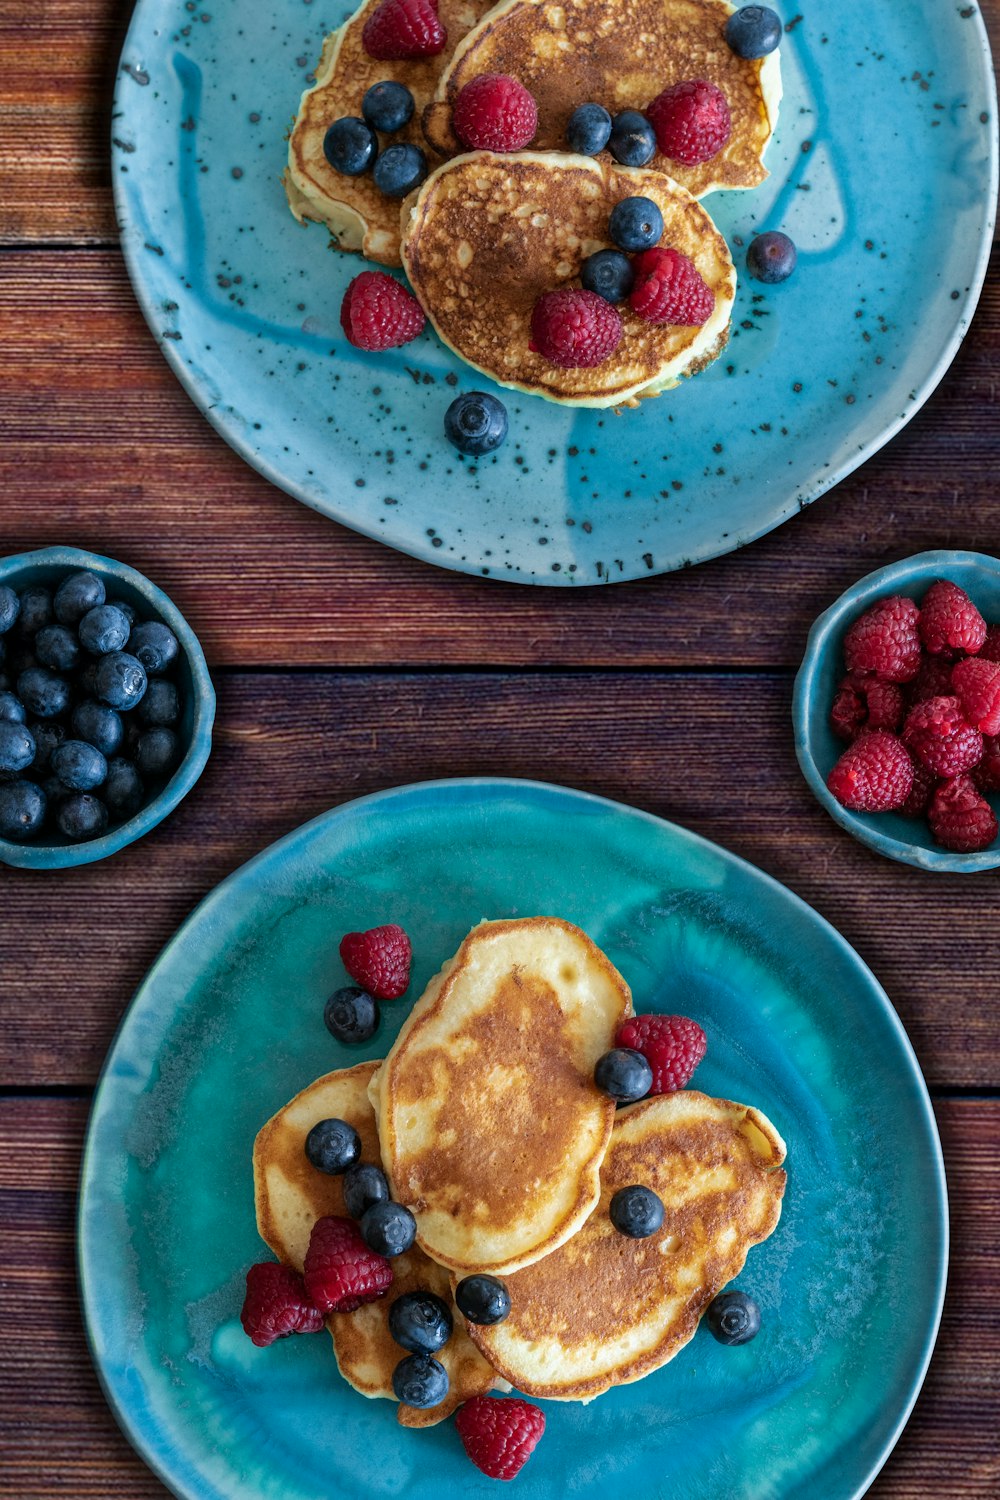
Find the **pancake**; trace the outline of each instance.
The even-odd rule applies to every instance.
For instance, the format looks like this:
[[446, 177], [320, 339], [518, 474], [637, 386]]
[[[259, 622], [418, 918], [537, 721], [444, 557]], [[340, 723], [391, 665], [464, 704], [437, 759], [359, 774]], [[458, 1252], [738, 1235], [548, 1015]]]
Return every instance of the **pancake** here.
[[[569, 405], [604, 407], [635, 403], [637, 397], [655, 395], [711, 362], [725, 345], [737, 279], [727, 245], [704, 208], [676, 183], [658, 171], [619, 168], [608, 159], [558, 153], [522, 152], [505, 156], [473, 151], [441, 166], [403, 204], [403, 262], [415, 293], [442, 340], [467, 362], [502, 385]], [[632, 195], [646, 195], [660, 207], [665, 223], [660, 243], [688, 254], [715, 295], [715, 310], [702, 328], [652, 324], [622, 305], [623, 337], [614, 354], [594, 369], [563, 369], [530, 350], [532, 308], [541, 294], [575, 282], [585, 257], [609, 245], [609, 216], [617, 201]]]
[[574, 108], [585, 102], [600, 102], [613, 114], [624, 109], [644, 110], [664, 88], [686, 79], [704, 78], [718, 85], [726, 96], [732, 117], [732, 134], [726, 146], [710, 161], [689, 168], [657, 154], [649, 164], [671, 175], [698, 198], [717, 188], [754, 188], [768, 176], [761, 160], [777, 121], [781, 90], [779, 52], [757, 61], [741, 59], [728, 47], [722, 32], [735, 7], [718, 0], [512, 0], [495, 6], [456, 48], [436, 87], [435, 100], [425, 114], [425, 133], [435, 147], [448, 155], [460, 149], [450, 126], [451, 108], [459, 88], [481, 73], [514, 74], [533, 93], [539, 109], [539, 126], [532, 149], [564, 150], [567, 123]]
[[[601, 1173], [601, 1201], [581, 1231], [558, 1251], [506, 1280], [513, 1308], [505, 1321], [492, 1327], [469, 1326], [470, 1336], [493, 1366], [524, 1394], [553, 1399], [589, 1401], [613, 1385], [635, 1381], [666, 1363], [689, 1341], [709, 1303], [743, 1268], [749, 1248], [771, 1235], [779, 1220], [785, 1183], [783, 1142], [771, 1122], [752, 1108], [687, 1090], [642, 1101], [620, 1111]], [[660, 1231], [644, 1240], [633, 1240], [616, 1231], [609, 1218], [609, 1199], [620, 1187], [637, 1183], [651, 1187], [663, 1200], [666, 1215]]]
[[[353, 1125], [362, 1139], [362, 1160], [378, 1162], [379, 1154], [374, 1115], [368, 1097], [368, 1084], [380, 1064], [377, 1060], [326, 1075], [300, 1093], [261, 1128], [255, 1143], [253, 1161], [257, 1223], [261, 1236], [278, 1258], [301, 1272], [313, 1224], [325, 1214], [346, 1216], [341, 1177], [325, 1175], [312, 1167], [304, 1155], [304, 1140], [313, 1124], [324, 1118], [343, 1118]], [[392, 1371], [405, 1354], [388, 1333], [388, 1311], [393, 1299], [407, 1291], [431, 1290], [452, 1305], [448, 1273], [415, 1247], [392, 1261], [394, 1281], [387, 1295], [350, 1313], [329, 1315], [327, 1322], [338, 1366], [345, 1379], [365, 1396], [395, 1398], [391, 1383]], [[468, 1398], [502, 1384], [469, 1339], [457, 1312], [452, 1336], [437, 1357], [449, 1372], [450, 1388], [444, 1403], [423, 1411], [400, 1404], [396, 1415], [404, 1426], [430, 1426], [444, 1419]]]
[[616, 1106], [592, 1081], [596, 1059], [613, 1045], [614, 1030], [631, 1011], [630, 990], [608, 959], [583, 932], [558, 918], [537, 918], [483, 923], [476, 927], [418, 1000], [371, 1086], [384, 1165], [396, 1198], [415, 1213], [418, 1242], [430, 1257], [457, 1271], [504, 1273], [551, 1254], [585, 1222], [598, 1198], [600, 1165], [610, 1138]]

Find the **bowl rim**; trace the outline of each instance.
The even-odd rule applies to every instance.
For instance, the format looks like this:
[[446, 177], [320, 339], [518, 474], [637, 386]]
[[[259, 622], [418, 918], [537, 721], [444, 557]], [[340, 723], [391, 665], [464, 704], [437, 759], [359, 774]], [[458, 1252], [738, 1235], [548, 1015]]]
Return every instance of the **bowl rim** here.
[[28, 568], [49, 567], [84, 568], [129, 585], [149, 603], [151, 610], [173, 630], [188, 658], [193, 684], [193, 722], [189, 746], [179, 766], [157, 796], [123, 824], [98, 838], [77, 844], [20, 843], [0, 837], [0, 863], [13, 867], [32, 869], [55, 869], [75, 867], [104, 859], [148, 833], [171, 813], [200, 778], [210, 754], [217, 699], [201, 643], [176, 605], [153, 581], [126, 563], [73, 545], [57, 545], [0, 558], [0, 582], [8, 583]]
[[861, 608], [878, 597], [901, 590], [903, 585], [947, 575], [948, 568], [980, 568], [1000, 579], [1000, 558], [965, 549], [939, 549], [918, 553], [868, 573], [851, 585], [812, 623], [793, 689], [792, 714], [796, 758], [810, 789], [830, 816], [853, 837], [883, 857], [936, 873], [975, 873], [1000, 866], [1000, 841], [992, 849], [966, 854], [925, 848], [888, 835], [870, 820], [878, 814], [859, 814], [843, 807], [831, 794], [813, 756], [810, 723], [816, 704], [818, 667], [837, 630], [845, 623], [845, 616], [855, 617]]

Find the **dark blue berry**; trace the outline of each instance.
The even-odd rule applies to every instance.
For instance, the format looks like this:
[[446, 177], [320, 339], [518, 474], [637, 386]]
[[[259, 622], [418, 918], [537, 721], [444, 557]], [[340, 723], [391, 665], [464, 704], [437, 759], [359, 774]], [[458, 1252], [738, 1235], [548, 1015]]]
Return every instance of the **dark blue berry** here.
[[105, 587], [101, 579], [88, 570], [70, 575], [61, 582], [55, 592], [53, 607], [56, 620], [63, 625], [77, 625], [89, 610], [104, 603], [106, 596]]
[[53, 752], [65, 741], [66, 731], [60, 723], [56, 722], [33, 721], [29, 726], [35, 741], [36, 750], [34, 764], [35, 771], [49, 769]]
[[0, 694], [0, 721], [14, 723], [26, 723], [26, 711], [22, 703], [13, 692], [4, 689]]
[[179, 756], [179, 744], [177, 736], [172, 729], [165, 727], [156, 727], [148, 730], [140, 735], [135, 753], [135, 762], [142, 777], [149, 779], [162, 778], [170, 773], [177, 763]]
[[18, 624], [20, 634], [25, 637], [34, 635], [38, 630], [51, 623], [54, 618], [52, 592], [42, 585], [32, 585], [21, 592], [21, 609]]
[[78, 793], [69, 796], [58, 806], [56, 820], [60, 831], [68, 838], [75, 841], [87, 840], [98, 836], [106, 830], [108, 819], [107, 809], [101, 799], [89, 793]]
[[584, 289], [595, 293], [610, 303], [620, 303], [628, 297], [634, 283], [634, 272], [631, 264], [625, 255], [616, 250], [606, 249], [595, 253], [585, 259], [581, 267], [581, 282]]
[[77, 738], [92, 745], [106, 757], [113, 755], [120, 748], [124, 735], [124, 727], [121, 717], [114, 709], [91, 700], [87, 700], [77, 705], [72, 712], [71, 726]]
[[21, 611], [21, 601], [17, 593], [7, 585], [0, 585], [0, 635], [5, 634], [16, 623]]
[[360, 1219], [369, 1208], [380, 1202], [388, 1202], [391, 1196], [385, 1174], [377, 1165], [358, 1162], [345, 1172], [342, 1186], [345, 1206], [351, 1218]]
[[779, 46], [782, 36], [782, 23], [778, 15], [768, 7], [757, 5], [746, 5], [730, 16], [724, 29], [725, 39], [731, 50], [739, 57], [751, 60], [758, 59], [772, 52]]
[[603, 106], [595, 103], [586, 103], [577, 107], [570, 116], [566, 132], [566, 138], [570, 151], [585, 155], [596, 155], [607, 146], [612, 128], [611, 116]]
[[81, 792], [90, 791], [99, 786], [105, 780], [107, 773], [107, 763], [104, 755], [92, 745], [82, 740], [67, 740], [54, 751], [51, 758], [52, 771], [68, 789]]
[[168, 669], [178, 655], [179, 645], [176, 637], [169, 627], [157, 620], [135, 626], [129, 639], [130, 652], [141, 664], [149, 676], [159, 676]]
[[35, 740], [23, 722], [4, 720], [0, 722], [0, 772], [15, 774], [22, 772], [31, 765], [35, 757]]
[[17, 680], [17, 694], [31, 715], [44, 719], [54, 718], [66, 711], [70, 701], [70, 687], [66, 680], [43, 667], [37, 666], [23, 670]]
[[34, 650], [39, 662], [46, 667], [58, 672], [70, 671], [76, 664], [80, 656], [80, 645], [76, 635], [68, 626], [53, 624], [44, 627], [37, 632], [34, 641]]
[[137, 717], [140, 723], [146, 727], [173, 726], [180, 717], [180, 705], [178, 692], [174, 683], [165, 678], [153, 678], [148, 683], [147, 690], [137, 710]]
[[75, 682], [78, 694], [93, 698], [97, 695], [97, 672], [99, 663], [94, 660], [85, 660], [83, 665], [79, 667], [75, 675]]
[[511, 1305], [510, 1296], [504, 1283], [496, 1278], [485, 1274], [474, 1274], [459, 1281], [455, 1290], [455, 1301], [458, 1308], [469, 1321], [478, 1325], [489, 1326], [503, 1321], [509, 1314]]
[[139, 661], [131, 653], [117, 652], [101, 658], [98, 663], [95, 681], [96, 695], [101, 701], [118, 710], [129, 710], [137, 705], [146, 691], [147, 679], [145, 670]]
[[505, 441], [508, 431], [508, 416], [504, 404], [491, 394], [475, 391], [458, 396], [450, 405], [445, 413], [444, 424], [446, 437], [461, 453], [475, 457], [482, 456], [495, 450]]
[[423, 182], [427, 174], [427, 162], [424, 152], [415, 145], [407, 143], [390, 145], [378, 156], [373, 169], [373, 179], [377, 188], [386, 196], [392, 198], [403, 198]]
[[447, 1342], [453, 1332], [453, 1318], [449, 1308], [442, 1298], [430, 1292], [416, 1291], [405, 1293], [394, 1300], [389, 1309], [388, 1326], [391, 1337], [403, 1348], [415, 1354], [434, 1354]]
[[413, 1216], [403, 1205], [384, 1201], [373, 1204], [362, 1217], [359, 1226], [362, 1237], [367, 1245], [377, 1253], [389, 1258], [402, 1254], [414, 1244], [416, 1226]]
[[110, 599], [106, 602], [118, 609], [125, 616], [130, 628], [135, 623], [136, 615], [136, 611], [133, 605], [123, 600], [117, 599]]
[[595, 1067], [594, 1079], [598, 1088], [621, 1103], [633, 1102], [645, 1096], [652, 1086], [653, 1076], [649, 1062], [639, 1051], [628, 1048], [614, 1048], [600, 1057]]
[[50, 819], [55, 820], [58, 808], [66, 799], [73, 795], [56, 776], [49, 775], [42, 784], [42, 790], [46, 799], [46, 813]]
[[613, 158], [622, 165], [629, 167], [642, 167], [651, 160], [656, 150], [656, 137], [651, 123], [638, 111], [628, 110], [621, 112], [614, 117], [608, 145]]
[[46, 812], [46, 798], [41, 788], [33, 782], [21, 780], [0, 786], [0, 837], [10, 840], [19, 841], [30, 838], [41, 830]]
[[619, 1189], [612, 1197], [609, 1207], [609, 1215], [616, 1230], [631, 1238], [639, 1239], [648, 1237], [656, 1232], [662, 1225], [664, 1216], [663, 1204], [660, 1198], [648, 1188], [640, 1185], [631, 1185]]
[[305, 1143], [305, 1154], [310, 1163], [320, 1171], [330, 1175], [337, 1175], [344, 1172], [358, 1160], [361, 1150], [361, 1142], [357, 1131], [347, 1122], [341, 1119], [332, 1118], [318, 1121], [308, 1133]]
[[373, 997], [357, 986], [346, 986], [333, 993], [326, 1002], [324, 1013], [324, 1021], [328, 1029], [337, 1040], [344, 1043], [366, 1042], [376, 1031], [379, 1021], [379, 1013], [377, 1003]]
[[105, 604], [90, 610], [79, 623], [78, 632], [80, 642], [86, 650], [95, 655], [102, 655], [121, 650], [129, 639], [131, 625], [125, 614], [117, 606]]
[[746, 261], [749, 273], [760, 282], [771, 284], [782, 282], [790, 276], [796, 267], [797, 253], [794, 242], [786, 235], [780, 232], [767, 232], [753, 237], [747, 250]]
[[440, 1404], [447, 1395], [449, 1387], [449, 1377], [443, 1366], [430, 1355], [412, 1354], [405, 1357], [395, 1368], [392, 1378], [393, 1391], [400, 1402], [418, 1409], [432, 1408]]
[[6, 643], [3, 637], [0, 637], [0, 667], [2, 667], [6, 661], [7, 653]]
[[324, 137], [323, 148], [326, 160], [333, 169], [342, 175], [359, 176], [372, 166], [378, 151], [378, 143], [374, 132], [364, 120], [356, 117], [344, 117], [331, 124]]
[[122, 757], [117, 757], [109, 762], [108, 773], [102, 792], [104, 800], [112, 817], [117, 821], [123, 821], [133, 816], [142, 805], [144, 798], [143, 784], [133, 764]]
[[396, 132], [408, 124], [414, 113], [414, 101], [412, 93], [404, 84], [391, 80], [384, 80], [373, 85], [366, 91], [362, 103], [362, 117], [372, 129], [384, 133]]
[[619, 201], [610, 214], [610, 238], [622, 251], [639, 252], [657, 245], [663, 232], [663, 216], [654, 200], [641, 196], [632, 196]]
[[705, 1315], [706, 1324], [716, 1339], [722, 1344], [732, 1346], [743, 1344], [753, 1339], [760, 1329], [761, 1320], [759, 1307], [753, 1299], [740, 1291], [724, 1292], [710, 1303]]

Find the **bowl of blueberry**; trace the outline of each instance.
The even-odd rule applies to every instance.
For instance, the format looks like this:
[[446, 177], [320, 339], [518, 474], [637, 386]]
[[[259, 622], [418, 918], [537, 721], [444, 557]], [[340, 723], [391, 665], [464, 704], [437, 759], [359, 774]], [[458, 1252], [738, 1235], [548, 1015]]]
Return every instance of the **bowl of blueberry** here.
[[216, 698], [200, 643], [174, 604], [142, 574], [117, 561], [72, 547], [53, 547], [0, 560], [0, 863], [40, 869], [64, 868], [100, 860], [150, 831], [172, 811], [197, 781], [209, 757]]

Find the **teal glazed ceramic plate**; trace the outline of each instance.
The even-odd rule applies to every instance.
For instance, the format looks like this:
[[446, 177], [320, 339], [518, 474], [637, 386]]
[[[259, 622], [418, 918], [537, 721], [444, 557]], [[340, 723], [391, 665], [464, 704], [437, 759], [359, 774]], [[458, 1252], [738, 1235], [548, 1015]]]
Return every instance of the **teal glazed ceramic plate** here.
[[[494, 1496], [498, 1489], [468, 1463], [451, 1420], [422, 1432], [399, 1428], [391, 1401], [365, 1399], [341, 1380], [325, 1333], [255, 1349], [238, 1323], [247, 1266], [268, 1256], [255, 1230], [250, 1151], [257, 1128], [296, 1092], [327, 1070], [385, 1054], [414, 997], [480, 918], [556, 914], [580, 925], [605, 949], [632, 987], [637, 1010], [684, 1011], [703, 1023], [710, 1041], [696, 1086], [762, 1108], [788, 1142], [788, 1185], [779, 1229], [751, 1254], [738, 1284], [761, 1303], [763, 1331], [746, 1347], [723, 1349], [704, 1328], [663, 1370], [589, 1404], [546, 1402], [547, 1432], [516, 1484], [522, 1500], [633, 1500], [637, 1494], [708, 1500], [851, 1500], [862, 1495], [894, 1444], [921, 1384], [937, 1329], [947, 1263], [947, 1207], [939, 1142], [924, 1082], [900, 1022], [871, 972], [830, 926], [779, 884], [716, 846], [642, 812], [556, 787], [518, 781], [466, 780], [407, 786], [348, 804], [296, 830], [236, 873], [207, 898], [164, 951], [138, 993], [109, 1056], [93, 1109], [83, 1169], [79, 1245], [84, 1308], [97, 1366], [123, 1430], [174, 1493], [186, 1500], [439, 1500], [442, 1495]], [[399, 920], [414, 941], [414, 974], [407, 998], [384, 1006], [381, 1033], [360, 1049], [337, 1045], [323, 1027], [323, 1000], [345, 980], [337, 949], [344, 931]]]
[[[460, 571], [549, 585], [612, 583], [703, 561], [754, 540], [814, 500], [884, 444], [920, 407], [945, 372], [969, 324], [985, 274], [997, 186], [996, 97], [986, 33], [976, 5], [955, 0], [815, 0], [807, 7], [777, 6], [787, 25], [781, 51], [785, 94], [765, 185], [757, 191], [711, 195], [705, 202], [734, 251], [740, 282], [729, 347], [709, 371], [630, 412], [575, 411], [495, 388], [510, 410], [507, 444], [487, 461], [463, 461], [443, 438], [443, 415], [457, 391], [493, 386], [447, 351], [429, 330], [404, 348], [373, 356], [348, 346], [338, 322], [343, 291], [363, 262], [327, 249], [327, 229], [294, 223], [281, 186], [288, 127], [327, 33], [350, 13], [343, 1], [139, 0], [122, 58], [114, 106], [113, 174], [125, 256], [149, 325], [188, 392], [228, 442], [266, 477], [313, 508], [416, 556]], [[744, 273], [745, 244], [764, 228], [786, 230], [799, 245], [799, 268], [788, 283], [765, 288]]]

